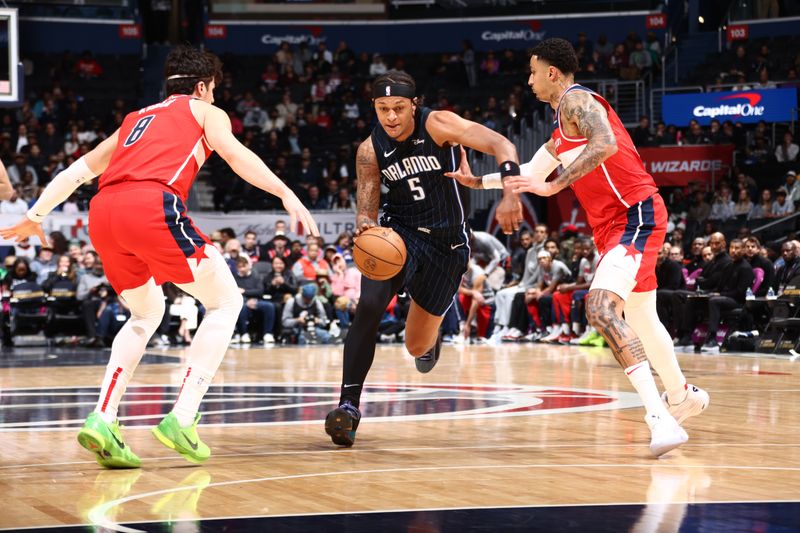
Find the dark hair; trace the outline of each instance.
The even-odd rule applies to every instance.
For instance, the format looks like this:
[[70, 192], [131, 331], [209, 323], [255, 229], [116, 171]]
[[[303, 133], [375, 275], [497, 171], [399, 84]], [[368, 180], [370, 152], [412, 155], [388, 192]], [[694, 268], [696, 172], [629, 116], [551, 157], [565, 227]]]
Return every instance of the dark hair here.
[[236, 261], [236, 265], [238, 266], [243, 265], [247, 265], [251, 264], [249, 257], [245, 256], [238, 256]]
[[236, 234], [234, 230], [232, 228], [228, 227], [224, 227], [224, 228], [219, 229], [220, 234], [224, 235], [231, 239], [235, 239], [236, 238]]
[[565, 74], [574, 74], [578, 69], [579, 64], [577, 56], [573, 47], [569, 41], [559, 38], [550, 38], [541, 42], [533, 48], [532, 55], [537, 56], [539, 60], [542, 60], [555, 67]]
[[[168, 96], [174, 94], [192, 94], [197, 83], [202, 81], [208, 85], [214, 80], [219, 83], [222, 77], [222, 64], [218, 57], [212, 53], [185, 45], [180, 45], [173, 48], [167, 56], [165, 66], [166, 92]], [[170, 76], [188, 76], [170, 80]]]
[[755, 243], [758, 247], [762, 247], [760, 241], [757, 236], [751, 235], [745, 239], [745, 243], [749, 243], [751, 242]]

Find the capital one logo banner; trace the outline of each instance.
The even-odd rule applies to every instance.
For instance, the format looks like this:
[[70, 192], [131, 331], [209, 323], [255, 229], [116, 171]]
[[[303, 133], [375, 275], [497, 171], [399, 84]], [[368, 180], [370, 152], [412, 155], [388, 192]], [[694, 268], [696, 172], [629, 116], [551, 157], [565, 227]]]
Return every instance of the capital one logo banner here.
[[716, 119], [722, 122], [729, 120], [733, 122], [756, 123], [760, 121], [771, 122], [787, 122], [792, 120], [792, 110], [797, 107], [797, 99], [796, 88], [782, 88], [780, 89], [759, 89], [743, 91], [665, 95], [662, 101], [662, 118], [665, 123], [680, 126], [688, 125], [691, 119], [697, 120], [702, 125], [709, 125], [712, 119]]

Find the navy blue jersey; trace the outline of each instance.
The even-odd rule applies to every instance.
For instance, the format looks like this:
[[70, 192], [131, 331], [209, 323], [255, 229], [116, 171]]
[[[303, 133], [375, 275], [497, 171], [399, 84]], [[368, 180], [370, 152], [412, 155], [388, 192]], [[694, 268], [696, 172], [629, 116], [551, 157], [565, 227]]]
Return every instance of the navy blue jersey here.
[[427, 108], [417, 108], [414, 130], [410, 137], [401, 143], [390, 138], [379, 123], [374, 127], [371, 136], [383, 184], [389, 188], [387, 201], [382, 207], [384, 213], [383, 222], [399, 224], [412, 229], [453, 229], [462, 228], [467, 220], [460, 187], [456, 181], [442, 174], [456, 170], [460, 163], [460, 151], [458, 146], [439, 147], [428, 133], [425, 126], [431, 110]]

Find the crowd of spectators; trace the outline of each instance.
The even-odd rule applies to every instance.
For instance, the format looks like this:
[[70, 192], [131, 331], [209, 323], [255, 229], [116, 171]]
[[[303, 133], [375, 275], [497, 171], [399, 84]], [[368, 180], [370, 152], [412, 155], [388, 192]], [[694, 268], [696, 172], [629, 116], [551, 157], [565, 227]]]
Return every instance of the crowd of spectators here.
[[[217, 89], [216, 104], [229, 114], [235, 134], [256, 153], [314, 209], [355, 209], [354, 149], [369, 134], [373, 121], [370, 80], [390, 68], [406, 69], [416, 77], [430, 107], [450, 110], [504, 133], [543, 107], [525, 86], [528, 54], [520, 51], [477, 52], [465, 41], [460, 53], [420, 57], [391, 57], [352, 51], [345, 41], [330, 50], [325, 42], [313, 46], [284, 44], [274, 56], [226, 57], [224, 79]], [[585, 324], [581, 304], [599, 257], [589, 238], [539, 227], [522, 235], [505, 257], [494, 255], [492, 244], [474, 256], [458, 299], [444, 324], [452, 339], [485, 338], [500, 341], [537, 340], [602, 344], [602, 339]], [[290, 240], [285, 228], [277, 227], [271, 240], [249, 232], [239, 241], [230, 229], [213, 235], [227, 259], [246, 301], [232, 342], [337, 342], [348, 328], [360, 286], [350, 253], [350, 235], [343, 235], [333, 243]], [[653, 127], [646, 116], [631, 133], [637, 146], [732, 143], [736, 148], [737, 166], [731, 178], [716, 182], [712, 192], [703, 183], [662, 191], [670, 211], [670, 244], [688, 258], [696, 237], [709, 244], [720, 231], [725, 239], [750, 237], [750, 228], [786, 217], [794, 231], [793, 213], [800, 200], [800, 187], [795, 180], [799, 149], [790, 130], [779, 130], [774, 146], [772, 129], [763, 122], [751, 128], [729, 122], [713, 121], [708, 129], [694, 122], [684, 129], [659, 123]], [[50, 72], [48, 87], [40, 87], [19, 109], [0, 111], [0, 153], [16, 191], [11, 200], [0, 202], [0, 214], [22, 214], [56, 173], [110, 134], [135, 105], [132, 100], [108, 99], [101, 114], [79, 92], [88, 83], [103, 84], [104, 62], [87, 52], [35, 65]], [[56, 281], [68, 299], [70, 283], [74, 284], [75, 312], [86, 344], [106, 345], [128, 311], [104, 279], [100, 262], [88, 243], [70, 242], [54, 232], [50, 245], [36, 252], [30, 244], [21, 243], [6, 257], [3, 288], [7, 297], [22, 283], [36, 283], [52, 296]], [[643, 40], [631, 33], [620, 43], [601, 37], [594, 43], [581, 33], [574, 43], [581, 63], [578, 78], [637, 77], [659, 67], [660, 47], [652, 34]], [[254, 192], [216, 156], [205, 165], [214, 188], [213, 203], [216, 210], [278, 208], [269, 196]], [[173, 286], [164, 290], [171, 305], [155, 343], [187, 343], [204, 310]], [[744, 82], [770, 85], [769, 72], [784, 72], [791, 83], [797, 66], [785, 70], [770, 59], [768, 47], [744, 62], [738, 47], [728, 73], [746, 68]], [[382, 339], [400, 339], [409, 301], [405, 294], [392, 302], [381, 325]], [[64, 212], [73, 213], [86, 209], [94, 184], [83, 188], [63, 205]], [[12, 343], [13, 307], [6, 297], [3, 341]], [[686, 333], [669, 324], [679, 338]], [[766, 249], [777, 259], [775, 246]], [[764, 168], [774, 173], [764, 179]]]

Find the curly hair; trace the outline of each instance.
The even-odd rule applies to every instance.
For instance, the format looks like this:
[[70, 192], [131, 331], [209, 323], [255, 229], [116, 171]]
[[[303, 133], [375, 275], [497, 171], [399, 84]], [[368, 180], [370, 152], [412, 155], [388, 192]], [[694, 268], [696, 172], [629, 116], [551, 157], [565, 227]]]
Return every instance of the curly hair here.
[[174, 94], [192, 94], [197, 83], [201, 81], [209, 85], [213, 79], [219, 84], [222, 77], [222, 64], [218, 57], [210, 52], [184, 45], [180, 45], [173, 48], [168, 55], [165, 64], [165, 79], [174, 76], [187, 76], [166, 81], [166, 92], [168, 96]]
[[559, 38], [550, 38], [541, 42], [533, 48], [532, 53], [540, 59], [555, 67], [565, 74], [574, 74], [578, 69], [579, 65], [577, 56], [573, 47], [569, 41]]

